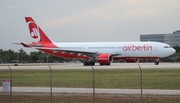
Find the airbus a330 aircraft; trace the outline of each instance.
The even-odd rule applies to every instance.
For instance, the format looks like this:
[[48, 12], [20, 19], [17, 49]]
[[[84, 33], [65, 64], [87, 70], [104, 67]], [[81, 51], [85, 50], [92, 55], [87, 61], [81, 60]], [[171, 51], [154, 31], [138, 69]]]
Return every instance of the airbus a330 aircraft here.
[[50, 40], [41, 29], [35, 22], [31, 17], [25, 17], [26, 23], [27, 23], [29, 27], [30, 35], [34, 41], [30, 44], [26, 44], [22, 42], [20, 44], [24, 46], [25, 47], [38, 49], [39, 50], [52, 55], [64, 58], [77, 59], [79, 59], [84, 62], [84, 66], [94, 66], [96, 61], [97, 62], [101, 65], [109, 65], [111, 64], [113, 60], [124, 60], [127, 62], [136, 62], [140, 59], [154, 59], [155, 61], [155, 65], [159, 65], [159, 58], [166, 57], [171, 55], [176, 52], [175, 51], [174, 49], [170, 47], [170, 45], [164, 43], [154, 42], [62, 42], [58, 43]]

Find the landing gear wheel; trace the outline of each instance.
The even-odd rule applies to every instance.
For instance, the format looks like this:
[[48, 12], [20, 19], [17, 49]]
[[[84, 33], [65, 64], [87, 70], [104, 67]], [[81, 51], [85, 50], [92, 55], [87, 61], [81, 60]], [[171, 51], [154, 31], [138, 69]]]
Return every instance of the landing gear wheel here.
[[94, 66], [95, 64], [95, 62], [90, 62], [90, 66]]
[[159, 65], [159, 61], [155, 61], [154, 63], [155, 65]]
[[85, 67], [86, 66], [94, 66], [95, 64], [95, 62], [91, 62], [93, 61], [89, 62], [85, 62], [83, 63]]
[[87, 66], [88, 65], [87, 62], [82, 63], [85, 65], [83, 66]]

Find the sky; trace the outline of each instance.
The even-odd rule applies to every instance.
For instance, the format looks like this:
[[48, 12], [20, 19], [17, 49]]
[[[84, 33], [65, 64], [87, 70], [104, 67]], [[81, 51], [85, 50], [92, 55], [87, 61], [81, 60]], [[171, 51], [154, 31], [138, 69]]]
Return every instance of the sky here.
[[0, 3], [0, 49], [7, 50], [11, 49], [17, 51], [21, 48], [28, 52], [36, 50], [30, 48], [26, 49], [19, 45], [15, 45], [11, 43], [20, 43], [18, 42], [31, 43], [32, 41], [28, 28], [24, 18], [26, 16], [31, 16], [46, 34], [51, 40], [58, 42], [110, 42], [133, 41], [139, 41], [140, 35], [143, 34], [155, 34], [172, 33], [173, 31], [180, 30], [180, 0], [50, 0], [1, 0]]

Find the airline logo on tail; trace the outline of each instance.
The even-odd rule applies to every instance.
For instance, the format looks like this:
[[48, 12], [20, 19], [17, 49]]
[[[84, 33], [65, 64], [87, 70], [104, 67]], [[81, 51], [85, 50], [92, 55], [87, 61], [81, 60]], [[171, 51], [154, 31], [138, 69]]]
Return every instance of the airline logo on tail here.
[[39, 32], [36, 28], [32, 28], [32, 32], [30, 34], [32, 38], [37, 39], [39, 36]]
[[34, 42], [42, 42], [40, 43], [44, 42], [53, 43], [51, 41], [41, 29], [31, 17], [25, 17], [26, 23], [28, 23], [30, 34], [30, 35], [32, 38]]
[[30, 34], [33, 39], [38, 39], [40, 35], [38, 26], [33, 22], [30, 22], [29, 24], [29, 28]]
[[37, 47], [41, 47], [39, 46], [44, 47], [49, 47], [53, 48], [52, 47], [56, 48], [58, 47], [51, 42], [51, 41], [41, 29], [31, 17], [25, 17], [26, 23], [28, 24], [30, 35], [33, 40], [31, 41], [34, 41], [30, 44], [21, 43], [23, 46], [28, 47], [35, 47], [33, 46]]

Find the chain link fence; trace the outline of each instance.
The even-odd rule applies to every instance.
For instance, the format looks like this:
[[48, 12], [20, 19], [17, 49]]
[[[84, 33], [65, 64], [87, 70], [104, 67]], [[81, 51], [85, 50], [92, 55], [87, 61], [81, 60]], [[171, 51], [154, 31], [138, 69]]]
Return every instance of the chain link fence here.
[[[20, 69], [16, 68], [12, 66], [8, 67], [8, 65], [5, 69], [0, 69], [0, 80], [2, 80], [2, 85], [0, 93], [0, 103], [133, 103], [138, 103], [143, 101], [149, 103], [147, 102], [152, 102], [157, 103], [161, 101], [173, 101], [173, 103], [177, 103], [180, 102], [179, 96], [160, 96], [148, 95], [146, 94], [142, 95], [143, 92], [141, 91], [143, 87], [148, 88], [146, 85], [148, 79], [150, 81], [155, 78], [147, 78], [147, 75], [141, 75], [142, 71], [140, 72], [139, 68], [135, 69], [98, 69], [91, 67], [83, 69], [62, 69], [64, 68], [55, 69], [50, 66], [46, 66], [39, 68], [39, 66], [25, 66]], [[3, 80], [10, 80], [10, 84], [9, 91], [3, 91]], [[140, 92], [134, 93], [118, 93], [120, 89], [135, 89]], [[156, 81], [159, 83], [164, 81]], [[110, 90], [115, 92], [109, 92]]]

